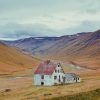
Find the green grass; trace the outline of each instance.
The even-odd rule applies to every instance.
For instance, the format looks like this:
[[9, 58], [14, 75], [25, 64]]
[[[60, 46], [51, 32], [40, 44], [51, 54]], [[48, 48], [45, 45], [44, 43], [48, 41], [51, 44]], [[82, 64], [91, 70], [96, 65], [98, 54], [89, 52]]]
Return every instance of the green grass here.
[[100, 88], [98, 89], [87, 92], [85, 92], [73, 95], [65, 96], [60, 97], [56, 97], [49, 99], [45, 99], [48, 100], [99, 100], [100, 98]]

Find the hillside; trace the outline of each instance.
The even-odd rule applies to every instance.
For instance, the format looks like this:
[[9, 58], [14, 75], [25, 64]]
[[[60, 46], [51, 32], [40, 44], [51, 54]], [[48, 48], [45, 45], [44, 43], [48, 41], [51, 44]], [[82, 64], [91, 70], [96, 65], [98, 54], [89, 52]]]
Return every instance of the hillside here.
[[33, 37], [19, 40], [15, 41], [2, 41], [11, 46], [12, 46], [16, 47], [35, 56], [40, 58], [58, 60], [70, 63], [74, 62], [74, 63], [84, 67], [95, 69], [96, 69], [100, 68], [100, 60], [99, 62], [100, 56], [100, 30], [98, 30], [94, 32], [88, 32], [78, 33], [73, 35], [69, 35], [58, 37], [47, 37], [37, 38]]
[[29, 37], [31, 38], [27, 38], [14, 41], [3, 41], [5, 44], [16, 47], [20, 49], [25, 52], [32, 53], [30, 54], [36, 55], [44, 53], [44, 49], [45, 50], [51, 46], [53, 46], [51, 45], [55, 43], [55, 41], [59, 40], [59, 37]]
[[25, 69], [29, 68], [33, 68], [33, 67], [37, 66], [37, 65], [39, 61], [40, 60], [31, 57], [25, 54], [24, 54], [20, 51], [14, 48], [8, 46], [0, 42], [0, 74], [7, 74], [7, 73], [16, 71]]
[[100, 30], [97, 30], [99, 31], [86, 33], [82, 34], [78, 34], [74, 35], [67, 37], [69, 36], [65, 36], [61, 37], [61, 39], [56, 42], [52, 47], [48, 48], [48, 50], [46, 50], [46, 56], [52, 58], [59, 59], [60, 61], [60, 59], [64, 61], [68, 61], [68, 62], [72, 61], [85, 67], [93, 68], [95, 69], [100, 68], [100, 61], [99, 63], [100, 57]]

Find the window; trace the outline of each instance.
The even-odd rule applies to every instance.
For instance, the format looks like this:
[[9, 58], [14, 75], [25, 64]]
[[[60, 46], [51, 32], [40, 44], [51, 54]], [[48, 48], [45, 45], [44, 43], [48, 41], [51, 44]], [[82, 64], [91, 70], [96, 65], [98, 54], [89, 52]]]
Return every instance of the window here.
[[42, 74], [41, 79], [44, 79], [44, 75], [43, 76]]
[[59, 77], [59, 82], [61, 82], [60, 78], [60, 74]]
[[76, 80], [76, 78], [73, 79]]
[[57, 79], [57, 76], [54, 76], [54, 79]]
[[55, 74], [57, 71], [58, 70], [55, 70]]
[[78, 80], [80, 79], [78, 78], [77, 78]]
[[62, 79], [64, 79], [64, 76], [62, 76]]
[[59, 74], [59, 69], [58, 72]]
[[41, 82], [41, 85], [44, 85], [44, 82]]
[[60, 80], [60, 76], [59, 74], [59, 78]]
[[61, 73], [63, 73], [63, 69], [61, 69]]

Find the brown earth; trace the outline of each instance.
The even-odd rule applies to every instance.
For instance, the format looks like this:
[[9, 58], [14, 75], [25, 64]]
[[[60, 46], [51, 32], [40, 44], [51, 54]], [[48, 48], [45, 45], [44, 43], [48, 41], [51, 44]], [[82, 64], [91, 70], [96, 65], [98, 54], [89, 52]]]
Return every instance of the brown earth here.
[[18, 50], [14, 48], [10, 47], [9, 47], [6, 45], [2, 43], [0, 43], [0, 74], [6, 74], [17, 71], [22, 70], [29, 68], [33, 68], [37, 66], [39, 63], [39, 59], [34, 58], [26, 54], [25, 54]]

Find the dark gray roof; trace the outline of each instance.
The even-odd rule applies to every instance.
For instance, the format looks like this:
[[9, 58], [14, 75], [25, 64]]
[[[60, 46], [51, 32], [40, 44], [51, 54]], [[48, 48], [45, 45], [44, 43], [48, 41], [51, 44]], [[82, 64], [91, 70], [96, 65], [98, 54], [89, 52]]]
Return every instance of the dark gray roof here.
[[66, 73], [65, 76], [69, 75], [70, 76], [76, 78], [78, 77], [79, 79], [80, 76], [74, 73]]

